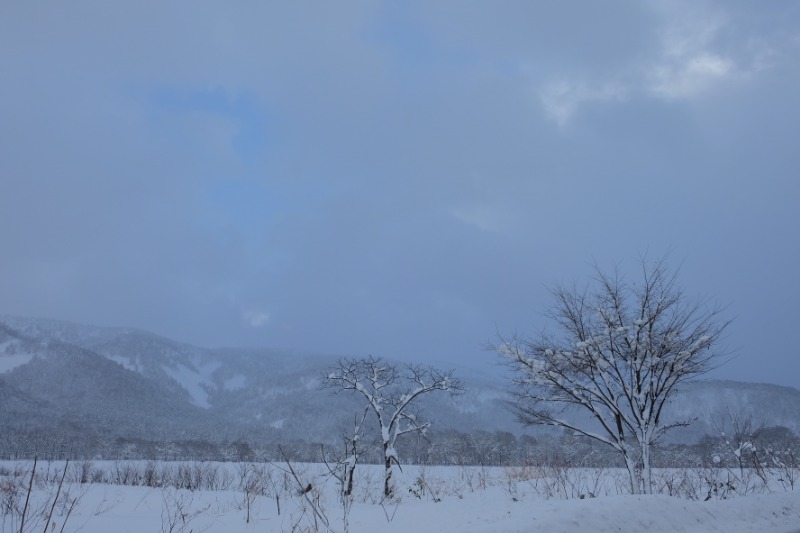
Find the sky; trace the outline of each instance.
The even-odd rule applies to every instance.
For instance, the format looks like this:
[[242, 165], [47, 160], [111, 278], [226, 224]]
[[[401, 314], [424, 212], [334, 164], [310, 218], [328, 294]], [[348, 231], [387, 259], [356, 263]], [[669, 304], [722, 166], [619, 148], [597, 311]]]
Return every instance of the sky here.
[[484, 348], [499, 335], [534, 335], [544, 327], [553, 284], [589, 281], [593, 264], [635, 274], [639, 255], [668, 256], [687, 294], [705, 296], [726, 307], [728, 362], [711, 376], [800, 387], [800, 354], [792, 338], [798, 323], [800, 240], [800, 3], [789, 1], [698, 0], [590, 1], [104, 2], [1, 2], [0, 12], [0, 313], [142, 329], [201, 346], [257, 346], [340, 355], [372, 355], [449, 365], [490, 366], [496, 358]]

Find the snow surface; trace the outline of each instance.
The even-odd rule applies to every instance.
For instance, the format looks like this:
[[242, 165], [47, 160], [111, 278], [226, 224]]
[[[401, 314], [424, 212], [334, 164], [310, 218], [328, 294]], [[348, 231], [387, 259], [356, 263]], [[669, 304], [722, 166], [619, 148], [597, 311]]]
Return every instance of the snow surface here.
[[10, 371], [17, 367], [27, 363], [33, 358], [33, 354], [22, 354], [6, 355], [0, 354], [0, 373], [5, 373]]
[[[377, 531], [427, 533], [441, 532], [508, 533], [535, 531], [552, 533], [615, 532], [753, 533], [757, 532], [800, 533], [800, 491], [778, 492], [720, 500], [701, 501], [680, 499], [663, 495], [645, 496], [618, 495], [568, 500], [528, 498], [515, 501], [500, 484], [431, 499], [429, 492], [417, 499], [408, 489], [414, 486], [412, 481], [426, 475], [455, 487], [464, 472], [456, 468], [438, 467], [421, 468], [408, 466], [398, 479], [402, 502], [382, 505], [365, 501], [355, 502], [350, 515], [350, 529], [353, 533]], [[286, 492], [281, 500], [282, 513], [278, 515], [274, 498], [257, 495], [252, 503], [250, 524], [245, 523], [246, 510], [244, 496], [234, 481], [228, 491], [194, 491], [95, 484], [72, 484], [65, 488], [70, 495], [83, 494], [64, 530], [88, 533], [164, 531], [170, 518], [181, 514], [189, 520], [173, 531], [244, 532], [272, 532], [313, 529], [313, 518], [302, 512], [303, 498], [294, 491]], [[342, 531], [341, 508], [336, 501], [335, 485], [324, 483], [319, 465], [299, 465], [299, 471], [316, 487], [310, 494], [321, 503], [331, 521], [331, 531]], [[40, 507], [54, 488], [37, 484], [33, 504]], [[8, 516], [0, 516], [0, 531], [14, 531], [13, 522]], [[381, 467], [358, 465], [363, 474], [379, 474]], [[235, 475], [241, 464], [218, 464]], [[60, 529], [64, 515], [56, 512], [56, 530]], [[490, 469], [496, 480], [502, 479], [502, 469]], [[378, 475], [372, 489], [381, 489]]]
[[109, 357], [109, 359], [119, 364], [124, 368], [128, 370], [142, 374], [144, 370], [143, 366], [137, 363], [135, 359], [125, 356], [118, 357]]
[[[791, 533], [800, 532], [800, 491], [743, 497], [733, 500], [701, 502], [682, 500], [666, 496], [616, 496], [584, 500], [558, 500], [527, 502], [513, 502], [498, 488], [467, 495], [462, 499], [450, 498], [439, 502], [407, 500], [397, 506], [391, 505], [354, 504], [351, 514], [352, 533], [383, 531], [426, 533], [455, 532], [505, 533], [535, 531], [554, 533], [596, 532], [705, 533], [760, 533], [764, 532]], [[195, 492], [101, 485], [90, 485], [78, 508], [69, 519], [67, 530], [89, 533], [160, 531], [164, 520], [163, 510], [169, 508], [171, 498], [183, 499], [188, 512], [202, 511], [185, 530], [227, 533], [259, 531], [273, 532], [290, 531], [299, 514], [293, 502], [284, 502], [282, 515], [277, 515], [273, 499], [260, 496], [254, 504], [252, 522], [246, 525], [239, 492]], [[341, 530], [336, 509], [330, 509], [334, 531]]]
[[167, 366], [162, 367], [166, 373], [188, 391], [194, 404], [202, 408], [207, 409], [211, 407], [209, 400], [209, 394], [207, 387], [212, 386], [211, 376], [221, 365], [217, 361], [203, 365], [197, 365], [197, 370], [192, 369], [182, 364], [178, 364], [176, 368], [171, 368]]

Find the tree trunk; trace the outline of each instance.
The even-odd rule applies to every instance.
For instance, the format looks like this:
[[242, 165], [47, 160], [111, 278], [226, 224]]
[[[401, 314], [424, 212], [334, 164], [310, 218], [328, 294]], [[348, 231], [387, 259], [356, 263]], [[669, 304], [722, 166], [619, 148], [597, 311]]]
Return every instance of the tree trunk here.
[[636, 469], [636, 464], [635, 460], [631, 457], [629, 452], [627, 449], [621, 452], [624, 458], [626, 467], [628, 471], [629, 477], [630, 482], [631, 494], [637, 494], [641, 493], [638, 475], [637, 476]]
[[641, 444], [642, 466], [642, 470], [641, 475], [643, 492], [646, 494], [652, 494], [652, 488], [651, 462], [650, 451], [650, 444], [646, 441]]
[[393, 498], [393, 489], [392, 470], [391, 457], [387, 453], [388, 449], [386, 445], [384, 445], [385, 469], [385, 479], [384, 494], [386, 498]]
[[394, 487], [392, 476], [392, 456], [390, 452], [390, 445], [388, 441], [384, 441], [383, 446], [385, 469], [384, 497], [388, 499], [393, 497]]

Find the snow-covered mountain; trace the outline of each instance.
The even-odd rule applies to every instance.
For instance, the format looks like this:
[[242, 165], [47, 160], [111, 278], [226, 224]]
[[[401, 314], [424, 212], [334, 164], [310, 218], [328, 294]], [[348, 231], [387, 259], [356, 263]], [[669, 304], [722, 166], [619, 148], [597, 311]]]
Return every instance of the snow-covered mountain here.
[[[329, 442], [351, 424], [353, 414], [361, 409], [356, 397], [320, 389], [320, 378], [336, 363], [336, 357], [308, 354], [237, 348], [206, 349], [180, 343], [140, 330], [121, 328], [99, 328], [56, 321], [2, 316], [0, 320], [0, 397], [12, 398], [0, 415], [0, 425], [48, 426], [57, 421], [111, 436], [154, 440], [205, 439], [230, 441], [238, 439], [249, 440]], [[423, 412], [441, 429], [518, 431], [512, 415], [504, 407], [504, 394], [500, 382], [485, 379], [478, 371], [458, 372], [470, 389], [455, 399], [445, 395], [427, 400]]]
[[[330, 443], [352, 423], [353, 414], [360, 410], [358, 398], [319, 389], [320, 379], [335, 363], [336, 357], [260, 349], [205, 349], [174, 341], [144, 331], [127, 328], [100, 328], [50, 320], [0, 316], [0, 431], [8, 435], [91, 435], [108, 440], [120, 438], [156, 441], [283, 442], [296, 440]], [[672, 420], [696, 420], [691, 426], [674, 432], [672, 441], [691, 442], [710, 432], [730, 413], [772, 426], [784, 426], [800, 434], [800, 391], [789, 387], [721, 381], [706, 381], [687, 385], [669, 406]], [[459, 367], [455, 373], [466, 384], [467, 392], [455, 398], [443, 395], [429, 397], [422, 408], [438, 430], [521, 432], [505, 404], [507, 383], [501, 373]]]

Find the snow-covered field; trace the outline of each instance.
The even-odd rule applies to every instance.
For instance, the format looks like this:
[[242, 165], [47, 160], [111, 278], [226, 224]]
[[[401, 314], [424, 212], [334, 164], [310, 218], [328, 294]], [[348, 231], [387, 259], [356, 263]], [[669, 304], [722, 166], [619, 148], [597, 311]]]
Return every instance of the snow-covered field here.
[[[624, 495], [623, 473], [615, 470], [454, 467], [405, 467], [397, 477], [398, 501], [381, 502], [382, 474], [380, 467], [359, 464], [353, 506], [349, 515], [349, 531], [476, 532], [642, 532], [800, 532], [800, 490], [788, 490], [778, 478], [759, 484], [752, 478], [731, 480], [728, 472], [663, 470], [659, 488], [669, 491], [666, 483], [679, 482], [684, 484], [684, 498], [666, 495], [638, 496]], [[344, 531], [343, 512], [335, 483], [323, 465], [296, 465], [300, 479], [314, 488], [302, 496], [297, 490], [297, 483], [278, 465], [215, 463], [193, 463], [96, 462], [70, 464], [60, 493], [58, 489], [64, 463], [39, 463], [23, 531], [44, 531], [48, 514], [54, 531], [96, 533], [119, 532], [217, 532]], [[0, 462], [0, 532], [17, 532], [27, 494], [31, 463]], [[197, 490], [178, 488], [174, 485], [205, 487]], [[159, 487], [140, 486], [144, 483], [170, 485]], [[79, 483], [82, 478], [101, 482]]]

